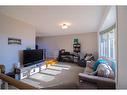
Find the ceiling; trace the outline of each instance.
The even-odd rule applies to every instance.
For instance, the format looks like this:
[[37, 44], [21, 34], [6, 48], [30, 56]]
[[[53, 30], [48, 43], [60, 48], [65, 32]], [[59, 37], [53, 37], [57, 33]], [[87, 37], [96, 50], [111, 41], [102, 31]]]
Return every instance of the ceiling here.
[[[4, 14], [12, 17], [25, 22], [33, 25], [36, 29], [37, 36], [50, 36], [61, 35], [76, 34], [88, 32], [97, 32], [102, 19], [106, 8], [106, 6], [0, 6], [0, 12], [2, 12]], [[62, 29], [60, 26], [61, 22], [62, 23], [65, 22], [71, 23], [71, 26], [67, 29]]]

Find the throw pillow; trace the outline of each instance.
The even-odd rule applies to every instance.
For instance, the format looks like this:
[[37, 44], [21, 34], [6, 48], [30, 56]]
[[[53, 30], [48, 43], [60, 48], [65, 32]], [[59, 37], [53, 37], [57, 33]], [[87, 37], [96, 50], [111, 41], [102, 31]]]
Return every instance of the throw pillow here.
[[96, 71], [99, 64], [106, 64], [107, 63], [106, 60], [102, 59], [98, 59], [93, 66], [93, 70]]
[[86, 67], [84, 71], [84, 73], [87, 73], [88, 74], [93, 72], [93, 69], [89, 67]]
[[93, 67], [95, 63], [95, 61], [91, 60], [92, 61], [87, 61], [86, 66], [87, 67], [89, 67], [93, 69]]
[[116, 65], [116, 61], [114, 60], [108, 60], [108, 63], [114, 72], [115, 74], [116, 71], [116, 67], [117, 69]]
[[89, 60], [91, 56], [86, 56], [85, 60]]
[[92, 61], [87, 61], [86, 67], [84, 71], [84, 73], [88, 73], [86, 74], [91, 73], [93, 72], [93, 66], [95, 63], [95, 62], [91, 60]]
[[97, 75], [103, 77], [114, 79], [115, 78], [114, 73], [111, 67], [107, 64], [99, 64], [97, 68]]
[[114, 72], [115, 74], [117, 66], [116, 62], [117, 61], [111, 58], [100, 57], [100, 59], [104, 59], [108, 64], [109, 66], [110, 64], [110, 66]]

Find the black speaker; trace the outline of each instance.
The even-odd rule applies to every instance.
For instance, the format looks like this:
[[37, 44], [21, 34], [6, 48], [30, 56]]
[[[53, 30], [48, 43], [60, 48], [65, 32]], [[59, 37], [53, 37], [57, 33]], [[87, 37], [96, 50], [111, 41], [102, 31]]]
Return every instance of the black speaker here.
[[35, 48], [38, 49], [38, 45], [36, 45]]

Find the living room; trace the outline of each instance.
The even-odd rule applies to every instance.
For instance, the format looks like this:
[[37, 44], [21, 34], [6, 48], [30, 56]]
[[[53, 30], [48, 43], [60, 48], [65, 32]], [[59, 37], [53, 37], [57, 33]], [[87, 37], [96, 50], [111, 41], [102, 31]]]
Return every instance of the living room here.
[[[105, 89], [103, 88], [112, 89], [119, 89], [126, 88], [126, 85], [124, 83], [127, 79], [121, 79], [122, 74], [123, 75], [125, 67], [124, 68], [125, 63], [122, 59], [124, 58], [122, 54], [126, 47], [122, 47], [122, 43], [124, 38], [124, 33], [118, 31], [124, 31], [126, 23], [123, 19], [126, 19], [125, 12], [126, 7], [114, 6], [37, 6], [19, 6], [21, 7], [15, 6], [0, 6], [0, 44], [1, 42], [0, 51], [1, 52], [0, 59], [0, 63], [5, 66], [5, 74], [7, 74], [14, 71], [14, 67], [19, 68], [24, 68], [22, 70], [31, 68], [32, 74], [29, 73], [27, 77], [22, 78], [27, 79], [26, 84], [34, 86], [39, 88], [46, 89], [55, 89], [53, 88], [60, 89], [58, 88], [65, 89]], [[99, 85], [88, 84], [87, 85], [86, 80], [90, 80], [91, 75], [87, 76], [82, 74], [84, 70], [87, 65], [86, 62], [81, 62], [81, 59], [85, 60], [84, 56], [87, 54], [94, 56], [94, 60], [90, 61], [96, 61], [103, 56], [104, 57], [109, 57], [114, 58], [118, 68], [114, 72], [115, 78], [110, 77], [103, 81], [99, 79]], [[38, 50], [45, 49], [45, 56], [46, 56], [45, 60], [49, 60], [57, 63], [52, 65], [48, 64], [51, 62], [45, 61], [42, 62], [37, 65], [31, 65], [34, 66], [39, 66], [37, 69], [37, 73], [33, 72], [33, 67], [29, 66], [23, 67], [24, 63], [22, 57], [24, 49], [25, 50], [31, 51], [36, 49]], [[80, 50], [78, 53], [79, 58], [77, 62], [72, 62], [57, 60], [60, 55], [60, 50], [63, 50], [74, 56], [74, 46], [75, 40], [81, 45]], [[44, 73], [38, 83], [37, 78], [41, 76], [38, 72], [42, 73], [42, 69]], [[48, 75], [45, 75], [46, 71], [44, 71], [47, 67], [45, 67], [47, 62], [48, 66]], [[106, 87], [103, 87], [101, 83], [105, 81], [105, 83], [110, 84]], [[28, 77], [34, 78], [30, 82]], [[111, 41], [106, 44], [102, 39], [106, 41]], [[86, 65], [84, 66], [79, 66], [79, 63]], [[111, 38], [106, 36], [111, 34]], [[54, 68], [59, 70], [52, 71]], [[110, 47], [105, 48], [108, 44]], [[41, 86], [39, 83], [42, 79]], [[64, 84], [57, 85], [61, 82]], [[123, 71], [119, 70], [123, 67]], [[63, 27], [68, 27], [64, 30]], [[22, 81], [20, 80], [14, 79], [17, 81]], [[55, 74], [52, 77], [51, 74]], [[102, 75], [101, 78], [105, 78]], [[96, 82], [98, 82], [94, 76]], [[81, 84], [79, 83], [81, 78]], [[44, 82], [46, 80], [50, 81]], [[49, 75], [50, 72], [50, 77]]]

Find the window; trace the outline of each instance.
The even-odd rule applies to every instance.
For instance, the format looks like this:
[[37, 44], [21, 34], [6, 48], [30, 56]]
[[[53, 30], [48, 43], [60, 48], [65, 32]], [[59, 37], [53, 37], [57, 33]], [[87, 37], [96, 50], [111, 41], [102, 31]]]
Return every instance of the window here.
[[105, 56], [103, 57], [115, 59], [115, 26], [114, 28], [115, 25], [105, 30], [100, 33], [100, 56]]

